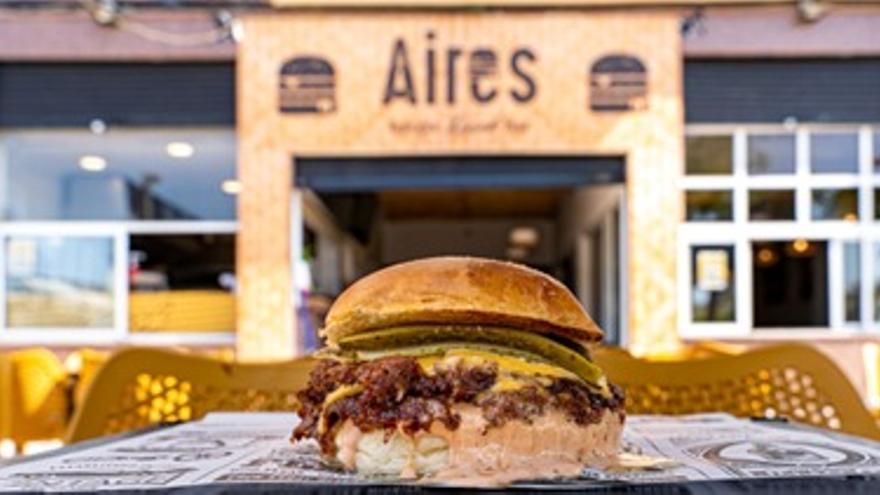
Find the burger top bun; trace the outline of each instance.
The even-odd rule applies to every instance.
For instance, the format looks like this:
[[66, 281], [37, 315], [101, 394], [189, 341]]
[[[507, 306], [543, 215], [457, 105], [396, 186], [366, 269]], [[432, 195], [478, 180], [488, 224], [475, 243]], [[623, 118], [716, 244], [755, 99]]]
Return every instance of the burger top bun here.
[[517, 264], [481, 258], [463, 257], [435, 257], [397, 264], [375, 272], [357, 281], [339, 296], [328, 312], [322, 334], [332, 346], [344, 337], [373, 330], [410, 325], [475, 325], [508, 327], [540, 333], [560, 335], [583, 344], [602, 339], [603, 332], [586, 313], [572, 293], [558, 281], [536, 270]]

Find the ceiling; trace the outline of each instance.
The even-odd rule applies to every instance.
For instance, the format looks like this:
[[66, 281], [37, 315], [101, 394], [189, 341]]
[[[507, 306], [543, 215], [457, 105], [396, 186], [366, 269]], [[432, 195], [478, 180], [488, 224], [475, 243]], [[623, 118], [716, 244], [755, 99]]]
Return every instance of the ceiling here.
[[512, 189], [457, 190], [403, 190], [383, 191], [378, 194], [379, 204], [386, 218], [390, 220], [429, 219], [461, 219], [527, 217], [556, 217], [561, 202], [570, 190], [562, 188], [518, 190]]

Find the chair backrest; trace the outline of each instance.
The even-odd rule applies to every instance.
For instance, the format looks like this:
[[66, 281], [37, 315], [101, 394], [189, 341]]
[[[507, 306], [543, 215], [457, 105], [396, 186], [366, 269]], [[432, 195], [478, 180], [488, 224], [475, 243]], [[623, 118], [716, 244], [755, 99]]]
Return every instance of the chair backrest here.
[[880, 439], [880, 430], [855, 389], [840, 369], [827, 357], [812, 347], [794, 344], [767, 347], [741, 354], [678, 362], [653, 362], [636, 358], [620, 350], [596, 349], [594, 359], [605, 371], [611, 381], [625, 389], [627, 396], [627, 411], [631, 414], [683, 414], [719, 411], [742, 417], [787, 418], [795, 421], [876, 439]]
[[197, 419], [212, 411], [292, 411], [296, 402], [295, 392], [305, 386], [314, 362], [309, 357], [287, 362], [260, 364], [239, 364], [212, 358], [154, 349], [131, 348], [117, 352], [102, 366], [89, 387], [82, 405], [76, 412], [68, 432], [67, 441], [74, 442], [98, 436], [126, 431], [164, 422], [173, 422]]
[[111, 355], [109, 351], [101, 351], [89, 348], [83, 348], [76, 351], [71, 356], [75, 355], [78, 359], [78, 366], [76, 366], [76, 381], [74, 385], [73, 394], [74, 407], [76, 408], [81, 406], [85, 399], [86, 393], [93, 380], [103, 365]]
[[0, 441], [4, 440], [9, 438], [11, 433], [11, 410], [12, 404], [10, 396], [11, 386], [11, 373], [9, 361], [7, 353], [0, 353]]
[[0, 371], [3, 375], [0, 396], [0, 410], [5, 411], [4, 429], [5, 436], [13, 440], [19, 448], [29, 441], [61, 438], [64, 434], [70, 410], [70, 402], [67, 385], [67, 375], [56, 355], [47, 349], [39, 348], [10, 352], [5, 355]]

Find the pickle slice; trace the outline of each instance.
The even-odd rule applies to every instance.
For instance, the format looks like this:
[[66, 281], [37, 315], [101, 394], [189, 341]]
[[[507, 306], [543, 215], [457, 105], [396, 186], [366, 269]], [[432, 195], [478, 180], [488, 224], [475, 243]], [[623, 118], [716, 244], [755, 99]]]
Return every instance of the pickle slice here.
[[443, 353], [448, 348], [447, 343], [462, 347], [481, 345], [489, 345], [494, 352], [504, 352], [515, 355], [518, 350], [527, 359], [536, 357], [573, 373], [589, 384], [596, 386], [605, 393], [609, 393], [606, 379], [601, 369], [580, 353], [550, 339], [530, 332], [500, 327], [470, 326], [463, 328], [459, 326], [426, 325], [389, 328], [347, 337], [340, 340], [338, 344], [344, 355], [349, 351], [356, 351], [358, 357], [369, 355], [369, 351], [379, 351], [386, 355], [402, 355], [403, 348], [413, 352], [428, 352], [431, 348], [431, 344], [435, 344], [435, 354]]
[[534, 362], [555, 365], [545, 358], [527, 351], [489, 344], [470, 342], [443, 341], [429, 344], [389, 348], [378, 350], [358, 350], [342, 351], [349, 353], [359, 360], [371, 360], [394, 356], [420, 357], [431, 356], [441, 356], [452, 350], [459, 349], [480, 351], [519, 358]]

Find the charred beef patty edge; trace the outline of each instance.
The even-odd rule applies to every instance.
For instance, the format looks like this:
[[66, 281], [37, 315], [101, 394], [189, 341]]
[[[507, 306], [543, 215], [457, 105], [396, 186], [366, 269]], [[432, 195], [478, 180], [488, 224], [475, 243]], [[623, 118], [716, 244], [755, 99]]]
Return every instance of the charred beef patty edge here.
[[[482, 366], [461, 366], [438, 369], [428, 374], [414, 357], [397, 356], [358, 362], [347, 362], [328, 359], [321, 360], [311, 374], [308, 386], [297, 394], [298, 404], [296, 410], [302, 420], [293, 433], [293, 440], [312, 438], [317, 439], [325, 455], [335, 452], [334, 440], [336, 432], [348, 419], [363, 432], [400, 429], [409, 434], [428, 430], [436, 420], [452, 431], [459, 426], [460, 418], [453, 408], [454, 404], [470, 404], [480, 408], [489, 427], [496, 427], [514, 419], [530, 422], [550, 409], [562, 412], [569, 421], [585, 426], [599, 422], [606, 410], [617, 413], [622, 420], [624, 416], [624, 397], [621, 388], [611, 385], [611, 397], [606, 398], [575, 378], [541, 377], [528, 385], [509, 390], [492, 390], [499, 377], [497, 366], [490, 362]], [[348, 390], [351, 394], [339, 393]]]

